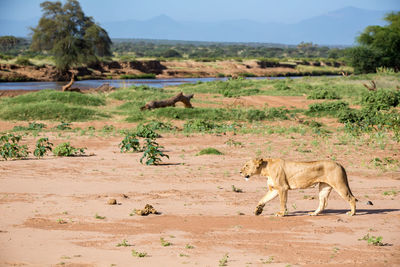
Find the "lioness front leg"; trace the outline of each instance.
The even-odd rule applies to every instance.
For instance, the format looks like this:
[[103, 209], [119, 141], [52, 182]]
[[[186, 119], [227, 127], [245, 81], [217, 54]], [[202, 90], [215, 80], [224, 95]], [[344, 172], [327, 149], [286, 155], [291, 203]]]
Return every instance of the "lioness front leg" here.
[[259, 215], [261, 214], [266, 203], [273, 199], [278, 195], [278, 191], [276, 190], [270, 190], [259, 202], [255, 210], [255, 215]]
[[279, 192], [280, 202], [280, 211], [274, 215], [278, 216], [282, 216], [281, 217], [286, 215], [287, 213], [286, 202], [287, 204], [287, 196], [288, 190], [286, 189], [281, 189], [277, 192]]

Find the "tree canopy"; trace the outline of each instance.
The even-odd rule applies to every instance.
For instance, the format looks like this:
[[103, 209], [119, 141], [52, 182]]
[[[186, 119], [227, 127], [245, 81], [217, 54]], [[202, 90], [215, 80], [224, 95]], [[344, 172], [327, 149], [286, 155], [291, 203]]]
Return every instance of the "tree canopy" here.
[[376, 68], [381, 66], [393, 68], [398, 71], [400, 68], [400, 12], [393, 12], [386, 15], [385, 20], [389, 23], [384, 26], [367, 26], [365, 29], [357, 39], [358, 42], [361, 46], [351, 49], [349, 55], [352, 64], [358, 72], [373, 72]]
[[74, 65], [88, 63], [96, 61], [98, 56], [111, 56], [111, 46], [112, 42], [107, 33], [104, 29], [94, 22], [93, 18], [86, 16], [77, 0], [67, 0], [64, 5], [58, 1], [56, 2], [46, 1], [40, 4], [43, 14], [36, 28], [31, 28], [32, 32], [32, 40], [31, 49], [35, 51], [47, 51], [54, 56], [57, 68], [63, 72]]

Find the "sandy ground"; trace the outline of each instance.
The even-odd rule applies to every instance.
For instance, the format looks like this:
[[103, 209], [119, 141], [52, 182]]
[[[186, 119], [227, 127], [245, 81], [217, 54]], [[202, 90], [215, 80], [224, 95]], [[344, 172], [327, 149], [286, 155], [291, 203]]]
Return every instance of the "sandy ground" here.
[[[146, 166], [139, 163], [141, 153], [119, 153], [118, 143], [123, 139], [119, 136], [80, 136], [75, 133], [44, 133], [56, 144], [66, 141], [77, 147], [85, 147], [92, 156], [63, 158], [47, 156], [39, 160], [32, 157], [26, 160], [0, 161], [0, 266], [218, 266], [226, 254], [228, 266], [295, 266], [299, 265], [312, 266], [330, 265], [337, 266], [400, 266], [400, 173], [396, 171], [383, 172], [364, 163], [379, 153], [372, 148], [348, 148], [350, 153], [344, 153], [339, 148], [329, 152], [323, 144], [309, 153], [298, 152], [292, 146], [294, 140], [311, 139], [294, 133], [290, 136], [266, 135], [194, 135], [190, 136], [166, 134], [158, 140], [170, 157], [158, 166]], [[288, 202], [289, 216], [281, 218], [272, 215], [278, 210], [278, 199], [271, 200], [260, 217], [252, 214], [258, 201], [266, 192], [266, 178], [255, 177], [246, 182], [238, 172], [243, 163], [256, 155], [257, 150], [261, 151], [261, 156], [303, 160], [327, 158], [332, 152], [347, 170], [352, 191], [358, 199], [356, 216], [346, 216], [349, 206], [336, 192], [332, 192], [327, 210], [320, 216], [314, 217], [307, 216], [307, 212], [314, 210], [318, 204], [317, 188], [290, 191]], [[131, 215], [134, 209], [141, 209], [147, 204], [153, 205], [161, 214], [145, 216]], [[382, 237], [383, 246], [373, 246], [360, 239], [367, 234]], [[112, 124], [119, 128], [133, 125], [113, 122], [74, 123], [75, 128], [91, 125]], [[214, 147], [223, 152], [222, 156], [211, 155], [195, 156], [205, 147]], [[0, 121], [0, 131], [11, 129], [16, 123]], [[23, 139], [31, 148], [38, 137], [28, 136]], [[146, 257], [132, 257], [132, 250], [148, 253]], [[399, 158], [398, 146], [391, 149], [390, 156]], [[229, 139], [243, 144], [235, 147], [225, 144]], [[111, 197], [117, 199], [118, 205], [106, 204]], [[160, 237], [173, 244], [169, 246], [162, 246]], [[233, 192], [232, 185], [243, 190], [242, 194]], [[124, 241], [131, 246], [116, 246]], [[382, 192], [398, 192], [386, 196]], [[374, 205], [366, 205], [369, 199]], [[96, 214], [105, 218], [96, 218]]]

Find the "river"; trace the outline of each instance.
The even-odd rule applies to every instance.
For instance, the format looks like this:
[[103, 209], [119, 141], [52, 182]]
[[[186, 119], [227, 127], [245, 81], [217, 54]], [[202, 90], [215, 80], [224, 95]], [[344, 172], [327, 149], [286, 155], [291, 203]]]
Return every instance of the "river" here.
[[[90, 80], [76, 81], [73, 86], [84, 89], [95, 88], [105, 83], [107, 83], [114, 87], [118, 88], [123, 87], [128, 87], [132, 85], [147, 85], [153, 87], [162, 88], [166, 86], [174, 86], [186, 83], [208, 82], [212, 81], [221, 80], [227, 80], [227, 78], [171, 78], [167, 79], [146, 79], [124, 80]], [[69, 82], [0, 82], [0, 90], [31, 90], [54, 89], [61, 89], [62, 86]], [[283, 79], [287, 77], [252, 77], [246, 79]], [[292, 78], [300, 78], [299, 76], [289, 77]]]

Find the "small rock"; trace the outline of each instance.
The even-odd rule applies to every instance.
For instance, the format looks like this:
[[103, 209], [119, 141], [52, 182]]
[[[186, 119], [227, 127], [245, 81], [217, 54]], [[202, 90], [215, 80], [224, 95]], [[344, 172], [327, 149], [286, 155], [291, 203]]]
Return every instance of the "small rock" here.
[[372, 205], [374, 204], [370, 201], [368, 201], [367, 200], [366, 205]]
[[117, 200], [115, 199], [109, 199], [108, 202], [109, 205], [116, 205], [117, 204]]
[[129, 198], [129, 196], [125, 194], [120, 195], [124, 198]]

